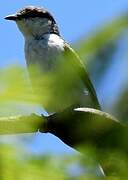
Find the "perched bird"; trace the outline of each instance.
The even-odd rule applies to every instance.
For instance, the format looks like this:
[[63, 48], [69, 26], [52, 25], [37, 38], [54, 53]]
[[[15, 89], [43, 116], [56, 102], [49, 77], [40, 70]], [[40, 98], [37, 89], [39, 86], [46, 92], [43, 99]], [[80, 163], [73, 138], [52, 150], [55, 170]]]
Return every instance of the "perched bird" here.
[[23, 35], [25, 40], [25, 56], [30, 75], [30, 77], [35, 94], [39, 94], [39, 96], [42, 102], [41, 102], [47, 112], [57, 112], [67, 107], [72, 106], [76, 108], [81, 107], [92, 107], [100, 110], [100, 104], [99, 104], [95, 90], [85, 68], [80, 59], [74, 50], [70, 46], [61, 36], [59, 31], [58, 26], [53, 16], [46, 9], [32, 6], [28, 6], [20, 10], [15, 14], [5, 17], [5, 19], [15, 21]]

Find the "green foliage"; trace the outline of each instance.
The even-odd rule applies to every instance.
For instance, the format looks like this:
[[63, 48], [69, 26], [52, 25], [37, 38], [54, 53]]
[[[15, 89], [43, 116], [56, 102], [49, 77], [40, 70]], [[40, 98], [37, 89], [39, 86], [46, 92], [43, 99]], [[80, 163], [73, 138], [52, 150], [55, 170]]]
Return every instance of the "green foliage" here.
[[111, 21], [107, 23], [93, 31], [88, 36], [77, 42], [75, 46], [78, 53], [83, 60], [86, 65], [89, 72], [96, 85], [96, 87], [100, 86], [100, 83], [105, 80], [103, 78], [108, 69], [112, 66], [113, 60], [112, 58], [116, 51], [119, 44], [120, 44], [119, 39], [120, 41], [123, 35], [124, 37], [125, 33], [127, 37], [128, 19], [128, 14], [126, 13], [123, 14], [123, 15], [116, 17], [110, 20]]
[[[80, 57], [86, 57], [86, 61], [88, 61], [90, 57], [95, 56], [95, 55], [101, 48], [105, 47], [105, 45], [109, 44], [109, 43], [114, 41], [119, 38], [122, 34], [127, 29], [128, 25], [128, 15], [126, 14], [123, 15], [118, 17], [117, 17], [110, 22], [106, 24], [102, 27], [101, 27], [95, 31], [86, 38], [86, 41], [85, 39], [77, 43], [77, 45], [76, 45], [78, 53], [82, 56]], [[87, 62], [86, 63], [87, 65]]]
[[[19, 180], [36, 180], [34, 179], [45, 180], [45, 179], [49, 180], [53, 179], [54, 180], [96, 180], [103, 179], [103, 177], [99, 175], [98, 174], [95, 169], [96, 169], [97, 163], [96, 165], [98, 152], [95, 152], [93, 147], [85, 147], [85, 151], [81, 150], [86, 154], [85, 158], [83, 155], [71, 155], [59, 157], [60, 156], [38, 155], [33, 155], [29, 153], [29, 154], [21, 149], [19, 150], [6, 145], [1, 145], [0, 158], [1, 162], [0, 173], [0, 179], [3, 180], [14, 180], [17, 176]], [[128, 175], [127, 171], [128, 165], [127, 163], [128, 159], [127, 155], [125, 155], [119, 152], [112, 151], [102, 155], [103, 156], [105, 166], [103, 166], [104, 169], [108, 169], [109, 171], [108, 177], [104, 178], [107, 179], [115, 180], [120, 179], [127, 179]], [[92, 158], [86, 158], [91, 156], [93, 157], [93, 161]], [[77, 168], [72, 169], [74, 168], [71, 167], [75, 167], [75, 164]]]
[[[34, 156], [29, 153], [29, 154], [26, 153], [21, 150], [15, 149], [9, 146], [1, 145], [1, 149], [0, 154], [1, 159], [0, 178], [2, 180], [14, 180], [17, 176], [19, 180], [36, 180], [34, 179], [43, 180], [41, 179], [46, 180], [45, 179], [49, 180], [53, 179], [54, 180], [63, 180], [80, 179], [78, 180], [86, 179], [90, 180], [94, 179], [94, 176], [97, 180], [96, 176], [92, 175], [91, 172], [87, 173], [87, 177], [86, 178], [85, 173], [84, 171], [81, 173], [73, 171], [74, 172], [70, 172], [71, 166], [77, 163], [84, 169], [84, 167], [87, 163], [87, 159], [86, 158], [86, 163], [82, 162], [81, 157], [77, 155], [74, 156], [54, 157], [46, 155], [42, 155]], [[76, 174], [76, 177], [73, 175]], [[89, 165], [93, 165], [92, 163]]]
[[60, 167], [59, 169], [59, 162], [54, 163], [56, 162], [51, 158], [46, 156], [39, 156], [35, 157], [31, 155], [25, 154], [25, 157], [23, 152], [7, 146], [1, 146], [0, 156], [1, 156], [0, 180], [12, 180], [18, 177], [18, 179], [25, 180], [31, 180], [40, 179], [38, 180], [45, 179], [60, 179], [65, 179], [65, 176], [63, 171]]
[[6, 69], [1, 69], [0, 72], [0, 103], [12, 101], [28, 101], [33, 96], [29, 96], [31, 91], [29, 82], [26, 79], [25, 74], [26, 76], [25, 70], [24, 68], [16, 66], [11, 66], [13, 67], [9, 67]]

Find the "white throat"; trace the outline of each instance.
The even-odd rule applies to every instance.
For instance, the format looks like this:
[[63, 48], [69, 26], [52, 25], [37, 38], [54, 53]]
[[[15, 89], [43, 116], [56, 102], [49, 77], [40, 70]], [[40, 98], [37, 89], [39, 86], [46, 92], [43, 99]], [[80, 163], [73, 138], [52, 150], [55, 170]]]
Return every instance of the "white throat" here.
[[17, 22], [18, 28], [19, 28], [23, 35], [24, 35], [25, 39], [28, 38], [33, 37], [37, 37], [37, 38], [43, 35], [43, 34], [50, 33], [52, 24], [52, 21], [47, 19], [48, 18], [44, 18], [36, 17], [34, 18], [23, 19], [18, 21]]

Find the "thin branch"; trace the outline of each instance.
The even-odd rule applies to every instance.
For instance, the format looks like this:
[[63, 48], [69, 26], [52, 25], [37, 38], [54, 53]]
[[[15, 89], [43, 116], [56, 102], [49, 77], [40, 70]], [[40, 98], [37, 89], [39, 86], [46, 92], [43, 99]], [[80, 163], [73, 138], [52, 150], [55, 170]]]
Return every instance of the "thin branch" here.
[[28, 116], [18, 116], [4, 117], [0, 117], [0, 135], [14, 134], [21, 133], [32, 133], [37, 132], [40, 128], [41, 126], [42, 131], [46, 132], [45, 131], [46, 127], [46, 118], [42, 116], [39, 116], [35, 114], [32, 114]]
[[53, 134], [59, 138], [65, 143], [70, 146], [74, 148], [82, 144], [89, 144], [100, 150], [104, 151], [108, 149], [120, 149], [126, 152], [128, 152], [127, 138], [128, 136], [128, 127], [123, 125], [115, 118], [109, 114], [96, 109], [88, 108], [78, 108], [76, 109], [68, 108], [62, 112], [56, 113], [47, 117], [39, 116], [35, 114], [31, 114], [30, 116], [19, 116], [0, 118], [0, 135], [10, 134], [25, 133], [31, 133], [39, 131], [43, 133], [44, 133], [48, 132]]

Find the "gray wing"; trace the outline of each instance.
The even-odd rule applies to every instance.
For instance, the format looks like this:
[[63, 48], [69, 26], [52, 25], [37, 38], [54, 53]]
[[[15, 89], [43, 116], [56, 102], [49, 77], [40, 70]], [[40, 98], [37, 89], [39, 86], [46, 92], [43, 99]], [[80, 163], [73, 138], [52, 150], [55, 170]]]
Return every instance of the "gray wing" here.
[[64, 51], [64, 56], [67, 56], [64, 58], [68, 58], [68, 61], [70, 61], [71, 65], [75, 68], [83, 82], [90, 95], [91, 98], [94, 104], [94, 107], [97, 109], [101, 109], [96, 93], [96, 92], [92, 83], [84, 66], [80, 59], [73, 49], [66, 43], [65, 42]]

